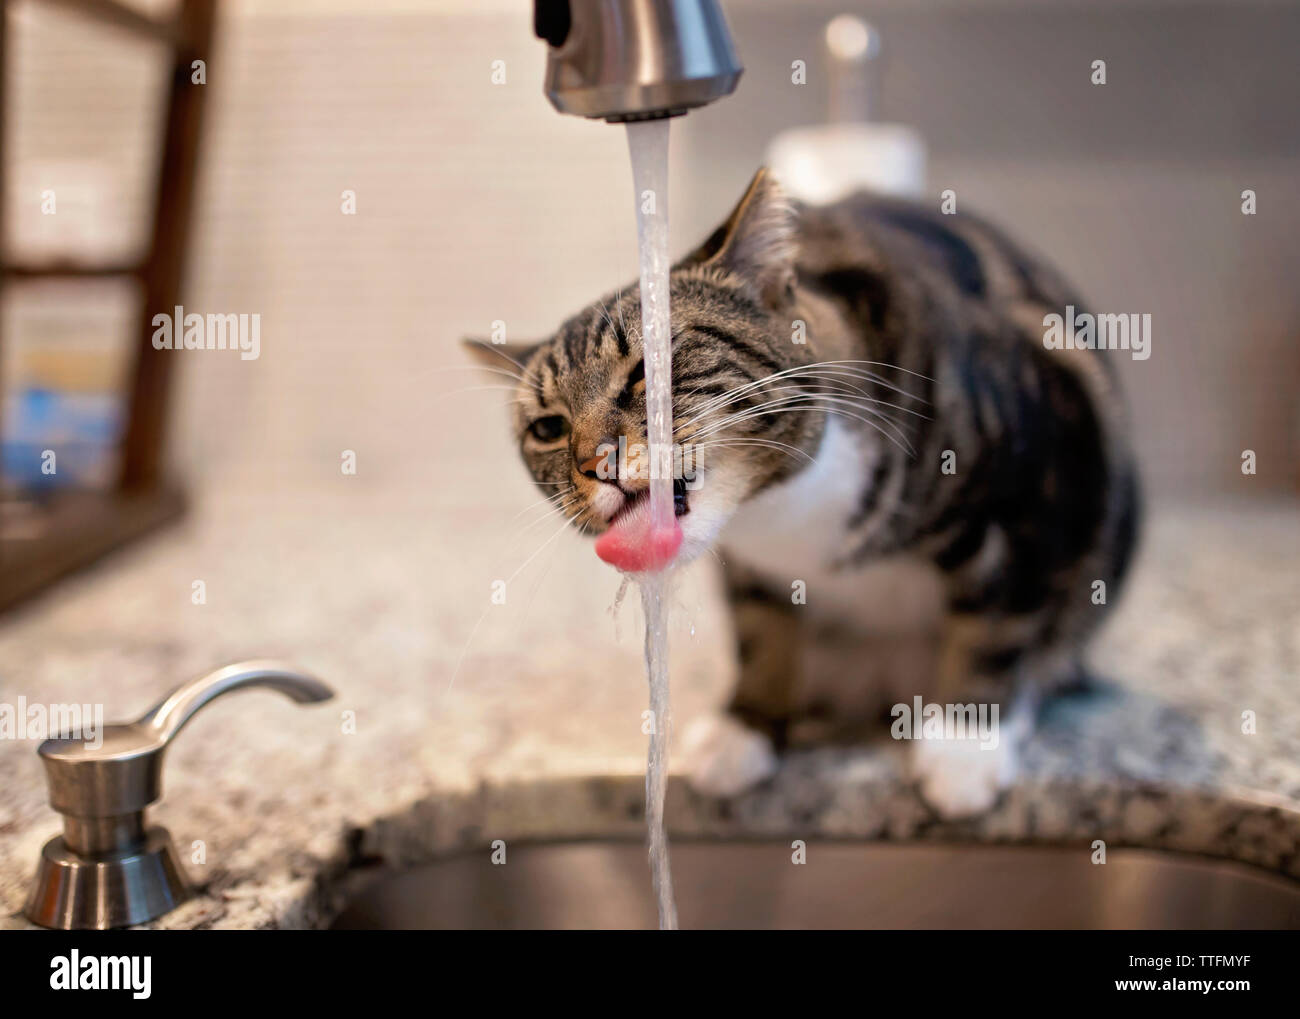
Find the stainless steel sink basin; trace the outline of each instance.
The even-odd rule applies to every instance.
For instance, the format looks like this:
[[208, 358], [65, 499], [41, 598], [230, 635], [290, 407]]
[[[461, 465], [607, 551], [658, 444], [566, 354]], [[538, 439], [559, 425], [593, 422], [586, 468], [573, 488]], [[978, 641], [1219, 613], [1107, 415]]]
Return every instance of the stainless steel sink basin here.
[[[1300, 884], [1247, 866], [1152, 851], [1113, 849], [1104, 865], [1093, 865], [1088, 848], [810, 843], [804, 865], [792, 864], [790, 843], [678, 843], [672, 846], [672, 864], [682, 927], [746, 929], [797, 928], [1020, 928], [1255, 929], [1300, 928]], [[592, 842], [509, 846], [506, 865], [492, 865], [487, 850], [397, 873], [386, 872], [358, 894], [333, 925], [335, 929], [422, 929], [651, 928], [657, 925], [645, 849], [637, 844]]]

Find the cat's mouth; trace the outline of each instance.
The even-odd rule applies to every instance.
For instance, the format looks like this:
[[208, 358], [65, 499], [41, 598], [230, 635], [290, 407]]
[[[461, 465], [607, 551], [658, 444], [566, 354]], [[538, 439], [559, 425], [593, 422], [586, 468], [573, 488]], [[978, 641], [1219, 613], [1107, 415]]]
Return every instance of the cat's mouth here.
[[[631, 494], [626, 498], [623, 504], [607, 521], [609, 527], [615, 527], [624, 518], [632, 514], [649, 501], [649, 488], [645, 487]], [[673, 483], [673, 493], [674, 515], [679, 518], [689, 513], [689, 503], [686, 482], [682, 479], [675, 479]]]

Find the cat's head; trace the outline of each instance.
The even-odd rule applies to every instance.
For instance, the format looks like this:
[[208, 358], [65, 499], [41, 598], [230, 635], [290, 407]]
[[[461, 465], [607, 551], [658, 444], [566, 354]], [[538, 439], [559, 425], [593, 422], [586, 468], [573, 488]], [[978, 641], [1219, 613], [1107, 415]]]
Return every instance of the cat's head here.
[[[792, 209], [766, 172], [761, 169], [730, 216], [701, 246], [672, 268], [670, 284], [676, 511], [684, 535], [679, 560], [689, 560], [710, 547], [741, 502], [806, 464], [821, 430], [821, 418], [797, 392], [773, 376], [813, 360], [795, 323], [795, 235]], [[483, 365], [518, 378], [512, 414], [521, 454], [536, 483], [585, 534], [599, 535], [648, 495], [649, 455], [635, 456], [646, 443], [646, 408], [639, 287], [635, 282], [599, 300], [565, 322], [554, 336], [532, 345], [466, 341]]]

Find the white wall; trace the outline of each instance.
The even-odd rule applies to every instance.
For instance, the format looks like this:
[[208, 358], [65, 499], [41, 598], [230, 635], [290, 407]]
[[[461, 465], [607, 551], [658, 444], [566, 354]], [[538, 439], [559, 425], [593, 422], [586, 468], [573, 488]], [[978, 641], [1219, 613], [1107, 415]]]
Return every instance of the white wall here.
[[[188, 303], [197, 310], [260, 313], [263, 355], [254, 363], [215, 353], [186, 356], [176, 412], [176, 459], [196, 479], [306, 479], [336, 472], [340, 449], [357, 449], [372, 480], [447, 486], [488, 464], [516, 470], [501, 424], [503, 392], [450, 393], [482, 381], [459, 368], [458, 338], [503, 318], [513, 336], [540, 335], [599, 292], [634, 278], [634, 229], [623, 131], [554, 114], [539, 90], [545, 50], [531, 35], [529, 3], [228, 3], [209, 71], [210, 105]], [[1275, 85], [1293, 16], [1279, 5], [981, 3], [891, 4], [871, 5], [890, 46], [884, 113], [922, 127], [933, 152], [933, 179], [1059, 263], [1103, 311], [1151, 311], [1155, 334], [1152, 360], [1125, 364], [1140, 450], [1159, 492], [1200, 492], [1238, 487], [1237, 456], [1247, 445], [1260, 453], [1259, 487], [1293, 487], [1297, 476], [1295, 407], [1300, 363], [1295, 131], [1273, 121], [1290, 109]], [[125, 182], [108, 218], [130, 242], [147, 205], [160, 61], [58, 11], [22, 7], [16, 29], [14, 159], [41, 162], [66, 151], [107, 164]], [[674, 125], [674, 246], [686, 248], [728, 209], [775, 129], [820, 116], [815, 37], [825, 13], [857, 3], [729, 3], [746, 74], [736, 96]], [[1111, 92], [1088, 91], [1085, 58], [1099, 48], [1111, 57]], [[802, 91], [788, 84], [792, 58], [810, 58], [814, 80]], [[1237, 212], [1242, 187], [1260, 191], [1260, 215], [1249, 221]], [[359, 215], [339, 213], [342, 189], [357, 191]], [[491, 61], [506, 61], [507, 85], [490, 83]], [[34, 196], [10, 194], [11, 222]]]

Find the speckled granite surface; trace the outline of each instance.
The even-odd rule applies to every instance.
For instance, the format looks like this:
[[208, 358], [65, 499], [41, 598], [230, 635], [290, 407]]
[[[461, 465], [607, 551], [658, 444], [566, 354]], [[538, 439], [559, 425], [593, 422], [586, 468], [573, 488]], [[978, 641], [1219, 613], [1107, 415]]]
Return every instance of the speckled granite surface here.
[[[0, 623], [0, 702], [103, 701], [108, 720], [133, 718], [170, 687], [220, 664], [248, 657], [288, 657], [336, 687], [337, 700], [308, 710], [265, 692], [241, 693], [207, 707], [168, 754], [164, 799], [150, 817], [169, 828], [203, 894], [156, 925], [167, 927], [301, 927], [326, 923], [351, 863], [379, 857], [399, 866], [498, 839], [641, 836], [644, 690], [634, 598], [611, 620], [616, 579], [578, 540], [561, 535], [514, 577], [510, 576], [547, 537], [547, 524], [515, 544], [475, 536], [519, 531], [512, 500], [488, 512], [438, 493], [425, 500], [336, 488], [214, 495], [182, 526], [118, 557]], [[667, 810], [674, 835], [1091, 842], [1165, 847], [1244, 860], [1300, 877], [1300, 508], [1293, 502], [1157, 510], [1133, 584], [1094, 657], [1107, 688], [1054, 704], [1027, 749], [1024, 775], [991, 813], [973, 821], [942, 823], [915, 797], [897, 743], [795, 753], [772, 784], [731, 802], [705, 801], [674, 780]], [[48, 807], [34, 742], [0, 741], [0, 926], [15, 926], [40, 847], [60, 826]], [[674, 703], [677, 727], [722, 699], [732, 672], [713, 572], [702, 564], [680, 586], [674, 638]], [[506, 606], [488, 600], [493, 578], [511, 579]], [[206, 604], [190, 601], [195, 579], [206, 582]], [[1256, 715], [1257, 733], [1241, 733], [1242, 711]], [[345, 732], [343, 712], [355, 712], [356, 732]]]

